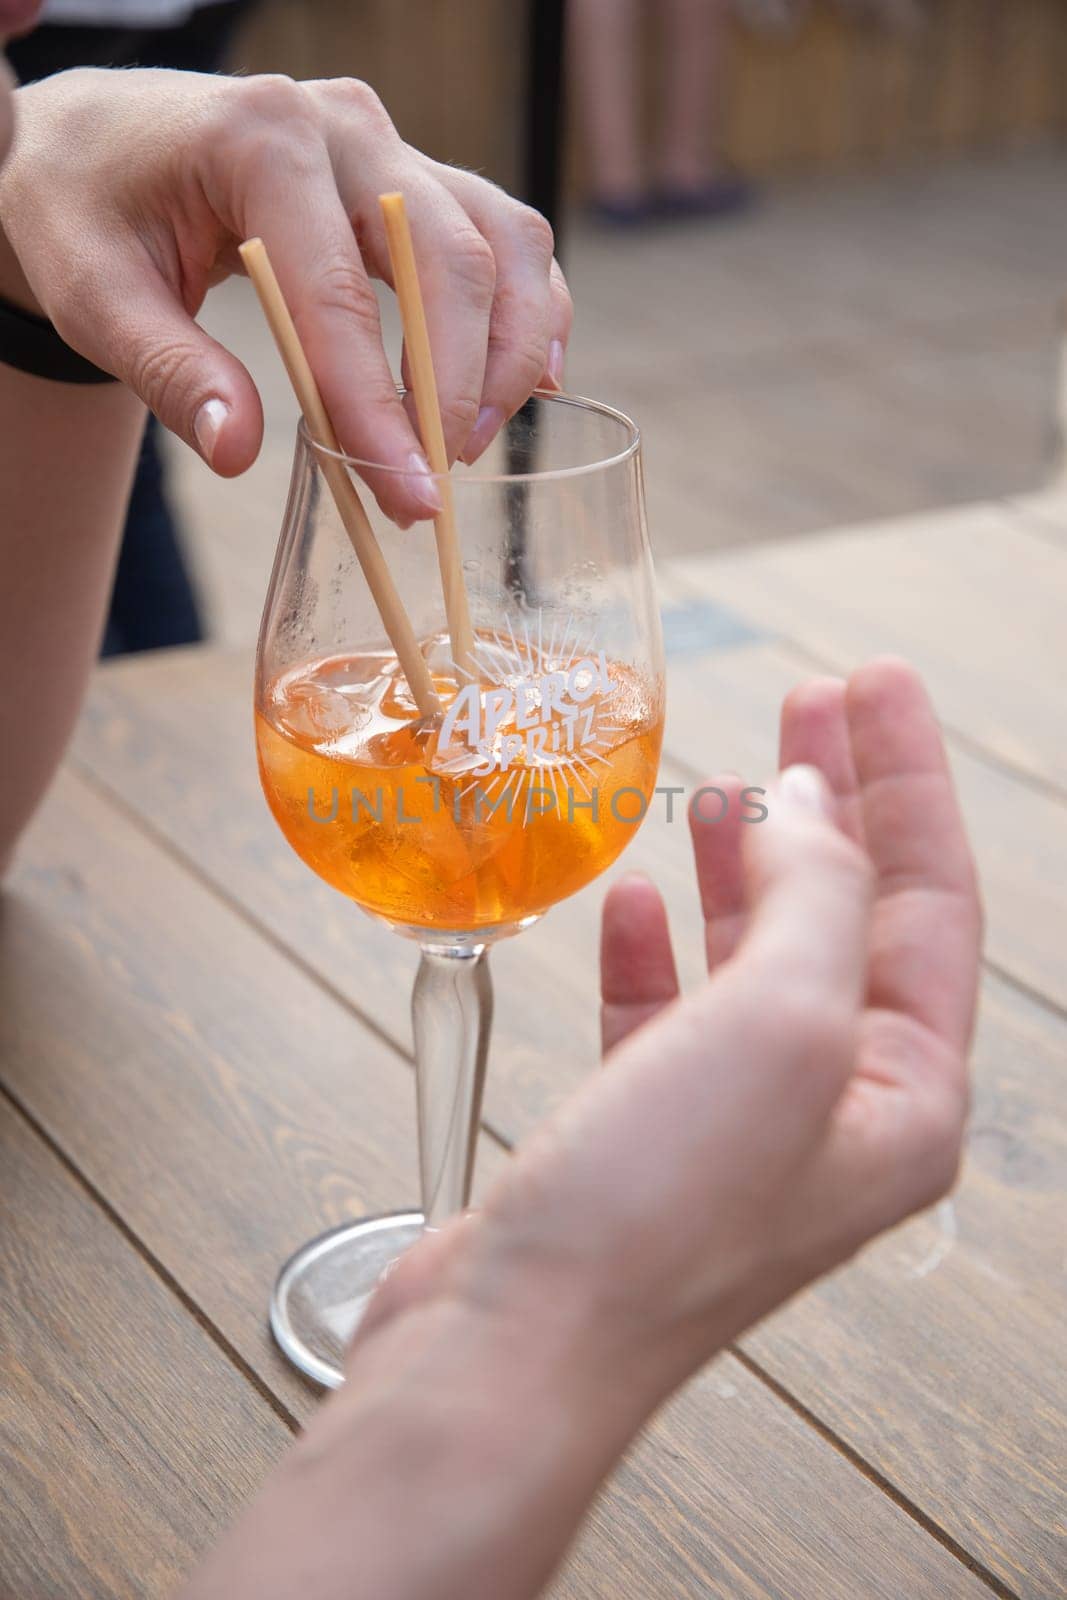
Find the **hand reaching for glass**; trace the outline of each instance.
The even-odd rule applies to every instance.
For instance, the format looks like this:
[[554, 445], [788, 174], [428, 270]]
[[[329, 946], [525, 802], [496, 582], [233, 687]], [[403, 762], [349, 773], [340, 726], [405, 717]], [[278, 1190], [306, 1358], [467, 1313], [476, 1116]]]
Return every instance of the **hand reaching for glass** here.
[[436, 1600], [532, 1600], [549, 1580], [597, 1489], [635, 1433], [673, 1389], [739, 1333], [885, 1229], [944, 1194], [957, 1171], [968, 1098], [967, 1062], [976, 992], [982, 923], [975, 875], [936, 721], [917, 675], [901, 663], [884, 661], [859, 670], [848, 683], [820, 679], [788, 697], [782, 716], [782, 774], [760, 826], [693, 824], [697, 878], [707, 924], [708, 982], [679, 999], [663, 902], [649, 882], [632, 877], [614, 886], [605, 907], [602, 960], [605, 1067], [521, 1148], [478, 1212], [451, 1222], [403, 1256], [375, 1294], [348, 1355], [347, 1380], [182, 1596], [184, 1600], [282, 1600], [314, 1565], [316, 1600], [341, 1600], [358, 1572], [372, 1591]]
[[[805, 1284], [848, 1258], [874, 1235], [946, 1193], [956, 1172], [968, 1099], [966, 1063], [975, 1007], [981, 920], [976, 878], [936, 721], [917, 674], [900, 662], [884, 661], [859, 670], [850, 681], [816, 680], [791, 694], [782, 709], [781, 775], [763, 824], [746, 827], [736, 804], [716, 826], [692, 822], [697, 878], [706, 922], [709, 980], [698, 992], [680, 999], [663, 902], [647, 879], [625, 878], [608, 894], [603, 923], [601, 997], [606, 1069], [525, 1144], [478, 1214], [424, 1242], [400, 1262], [371, 1307], [350, 1355], [349, 1374], [358, 1377], [366, 1343], [415, 1301], [447, 1291], [581, 1346], [584, 1369], [640, 1396], [646, 1411], [714, 1352]], [[714, 784], [730, 793], [740, 781], [719, 777]]]
[[232, 78], [163, 71], [85, 71], [68, 72], [16, 92], [18, 138], [0, 176], [0, 221], [26, 277], [19, 296], [51, 318], [69, 345], [132, 387], [151, 409], [225, 477], [242, 472], [256, 456], [263, 430], [260, 400], [247, 369], [193, 320], [210, 286], [241, 270], [236, 246], [253, 234], [263, 237], [344, 450], [393, 469], [367, 478], [387, 512], [402, 523], [431, 516], [440, 506], [410, 412], [399, 400], [382, 343], [373, 276], [390, 281], [389, 256], [377, 197], [385, 190], [404, 191], [419, 257], [449, 458], [475, 459], [539, 383], [558, 388], [573, 311], [546, 220], [481, 177], [433, 161], [402, 141], [373, 89], [349, 78], [297, 84], [285, 77]]

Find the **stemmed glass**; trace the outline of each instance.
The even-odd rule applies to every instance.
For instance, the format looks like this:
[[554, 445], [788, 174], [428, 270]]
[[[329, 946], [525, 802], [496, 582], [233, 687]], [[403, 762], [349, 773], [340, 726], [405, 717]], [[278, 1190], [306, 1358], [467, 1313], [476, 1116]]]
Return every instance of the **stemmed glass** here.
[[[325, 1386], [339, 1385], [345, 1347], [383, 1270], [427, 1228], [435, 1228], [468, 1203], [492, 1009], [487, 953], [491, 942], [527, 928], [556, 902], [587, 885], [622, 852], [648, 808], [657, 776], [664, 712], [662, 644], [646, 526], [638, 431], [623, 414], [587, 400], [537, 392], [474, 468], [458, 466], [451, 477], [475, 646], [464, 663], [452, 659], [430, 523], [399, 531], [364, 497], [371, 521], [427, 660], [442, 710], [421, 718], [362, 576], [322, 470], [327, 453], [300, 424], [286, 512], [261, 626], [255, 684], [257, 750], [262, 785], [271, 810], [291, 846], [315, 872], [397, 933], [417, 941], [422, 951], [413, 1002], [422, 1210], [346, 1223], [302, 1247], [282, 1268], [271, 1301], [271, 1329], [296, 1367]], [[356, 477], [387, 468], [337, 456]]]

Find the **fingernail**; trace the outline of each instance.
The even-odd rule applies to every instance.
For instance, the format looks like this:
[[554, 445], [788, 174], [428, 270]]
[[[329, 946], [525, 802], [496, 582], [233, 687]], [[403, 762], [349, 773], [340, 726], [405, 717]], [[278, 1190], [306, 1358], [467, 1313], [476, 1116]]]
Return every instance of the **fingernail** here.
[[230, 413], [230, 407], [219, 398], [210, 398], [201, 405], [195, 416], [193, 426], [194, 435], [201, 452], [209, 466], [213, 464], [213, 458], [219, 435]]
[[779, 801], [797, 810], [824, 818], [829, 818], [831, 814], [831, 798], [829, 788], [821, 772], [814, 765], [796, 764], [782, 771], [776, 784]]
[[462, 452], [462, 460], [467, 464], [473, 464], [481, 455], [504, 423], [504, 414], [498, 406], [486, 405], [481, 407], [473, 427]]
[[414, 451], [409, 455], [405, 477], [406, 485], [419, 504], [423, 506], [429, 515], [435, 516], [443, 510], [443, 504], [438, 486], [435, 481], [425, 456], [419, 451]]
[[621, 874], [617, 882], [617, 886], [652, 888], [656, 887], [654, 880], [648, 873], [635, 869], [629, 869]]
[[562, 389], [565, 352], [563, 344], [560, 340], [556, 339], [550, 342], [546, 366], [546, 371], [548, 376], [558, 389]]

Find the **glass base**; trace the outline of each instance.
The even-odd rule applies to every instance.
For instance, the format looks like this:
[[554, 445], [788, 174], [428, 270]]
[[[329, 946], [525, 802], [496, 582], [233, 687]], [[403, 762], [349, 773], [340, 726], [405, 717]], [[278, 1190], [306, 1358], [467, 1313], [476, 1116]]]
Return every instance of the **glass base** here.
[[337, 1388], [342, 1384], [344, 1355], [382, 1272], [424, 1233], [423, 1213], [412, 1211], [363, 1219], [337, 1227], [302, 1246], [283, 1266], [275, 1283], [270, 1306], [270, 1327], [283, 1354], [304, 1374], [324, 1387]]
[[394, 932], [419, 944], [423, 949], [442, 955], [465, 955], [474, 950], [517, 935], [541, 920], [545, 912], [539, 911], [510, 922], [487, 925], [473, 930], [437, 929], [414, 924], [403, 924], [370, 912], [373, 919], [382, 922]]

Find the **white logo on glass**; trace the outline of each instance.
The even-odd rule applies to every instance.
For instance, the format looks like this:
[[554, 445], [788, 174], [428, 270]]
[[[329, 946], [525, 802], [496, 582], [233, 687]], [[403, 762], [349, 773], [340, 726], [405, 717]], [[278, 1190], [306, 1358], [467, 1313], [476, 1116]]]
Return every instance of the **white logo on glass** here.
[[543, 614], [537, 612], [535, 639], [526, 618], [522, 618], [519, 640], [508, 618], [506, 639], [497, 631], [475, 638], [473, 672], [451, 663], [461, 687], [445, 712], [436, 747], [442, 770], [463, 768], [475, 780], [519, 769], [518, 793], [523, 785], [522, 774], [567, 778], [588, 796], [587, 779], [596, 779], [592, 763], [600, 762], [612, 735], [622, 730], [605, 718], [605, 703], [616, 687], [604, 651], [596, 648], [594, 638], [583, 639], [576, 618], [569, 618], [561, 635], [542, 643]]

